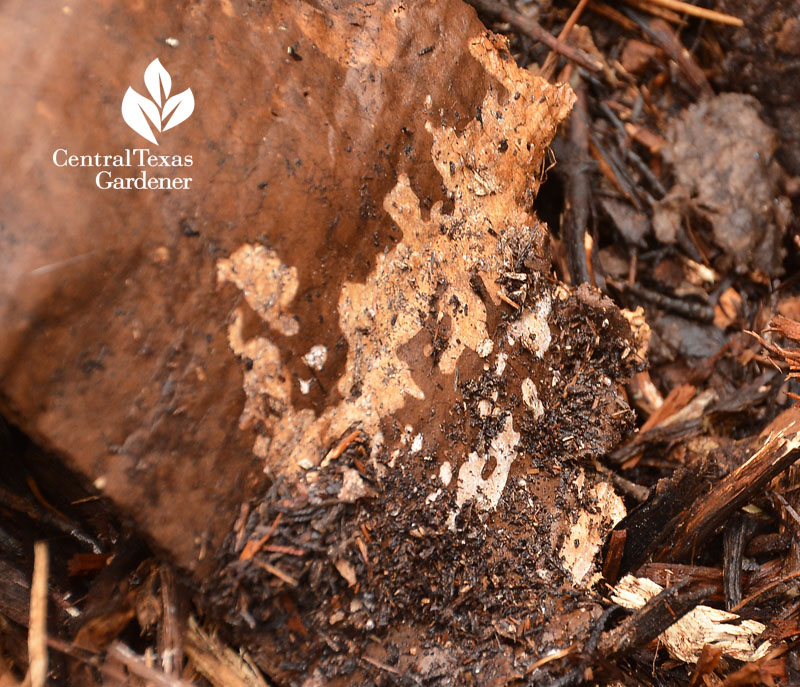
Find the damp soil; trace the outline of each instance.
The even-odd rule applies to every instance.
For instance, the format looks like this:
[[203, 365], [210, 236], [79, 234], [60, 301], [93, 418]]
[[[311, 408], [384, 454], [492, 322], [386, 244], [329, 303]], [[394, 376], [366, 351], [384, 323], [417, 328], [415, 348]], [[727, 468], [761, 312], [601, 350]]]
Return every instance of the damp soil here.
[[[800, 474], [789, 469], [714, 532], [691, 556], [655, 558], [651, 547], [660, 529], [731, 473], [765, 442], [761, 430], [790, 407], [799, 390], [774, 344], [770, 358], [748, 331], [765, 332], [775, 312], [800, 321], [798, 238], [800, 234], [800, 78], [800, 29], [794, 2], [717, 2], [715, 8], [744, 18], [743, 28], [724, 30], [694, 19], [673, 27], [717, 92], [729, 91], [729, 136], [721, 144], [689, 126], [707, 125], [716, 104], [700, 106], [679, 65], [660, 44], [638, 61], [624, 59], [632, 39], [655, 42], [636, 14], [624, 13], [633, 26], [589, 13], [584, 19], [595, 41], [581, 44], [631, 68], [625, 77], [644, 100], [588, 76], [594, 156], [583, 162], [592, 175], [590, 264], [596, 288], [558, 286], [569, 281], [569, 174], [555, 167], [536, 202], [551, 231], [546, 250], [539, 235], [534, 257], [517, 250], [513, 273], [496, 281], [522, 310], [534, 310], [545, 297], [555, 304], [547, 321], [552, 336], [546, 360], [507, 340], [520, 313], [491, 297], [479, 277], [471, 282], [484, 305], [495, 352], [508, 354], [503, 373], [470, 350], [462, 354], [456, 379], [437, 372], [451, 319], [437, 319], [440, 293], [433, 296], [422, 330], [402, 351], [402, 360], [430, 360], [417, 381], [429, 400], [411, 400], [381, 432], [403, 452], [372, 451], [372, 439], [355, 428], [341, 453], [293, 481], [269, 472], [254, 479], [234, 525], [227, 510], [221, 546], [191, 542], [203, 557], [202, 571], [183, 571], [159, 542], [191, 538], [182, 523], [163, 524], [156, 510], [179, 478], [166, 473], [137, 505], [170, 534], [157, 540], [140, 530], [141, 519], [104, 498], [88, 478], [62, 467], [64, 457], [4, 423], [0, 435], [9, 466], [1, 476], [0, 570], [0, 666], [21, 680], [27, 665], [27, 612], [33, 563], [29, 543], [49, 539], [52, 552], [51, 633], [57, 642], [49, 676], [55, 684], [100, 684], [107, 649], [118, 641], [143, 656], [153, 647], [180, 646], [191, 614], [227, 646], [240, 648], [268, 685], [477, 685], [574, 684], [593, 679], [591, 664], [605, 682], [621, 677], [637, 684], [686, 685], [701, 668], [673, 660], [654, 641], [644, 642], [618, 661], [589, 651], [611, 616], [608, 585], [576, 585], [560, 551], [577, 511], [601, 516], [602, 507], [590, 490], [614, 474], [630, 516], [616, 527], [627, 531], [628, 549], [616, 564], [667, 585], [677, 578], [713, 588], [706, 602], [732, 608], [731, 559], [744, 571], [737, 603], [751, 599], [742, 614], [771, 624], [766, 635], [789, 640], [785, 654], [758, 668], [789, 685], [800, 671], [796, 642], [800, 610], [786, 581], [800, 566], [795, 514]], [[499, 406], [519, 410], [520, 457], [512, 465], [496, 509], [457, 503], [459, 462], [471, 446], [489, 455], [480, 476], [487, 480], [498, 466], [492, 448], [507, 428]], [[737, 179], [732, 193], [731, 175], [745, 166], [728, 157], [741, 122], [756, 119], [750, 131], [765, 165], [751, 167], [760, 184], [759, 198], [747, 196], [748, 179]], [[664, 404], [688, 386], [695, 401], [707, 394], [708, 404], [670, 425], [646, 427], [656, 410], [647, 404], [641, 372]], [[291, 391], [299, 409], [321, 409], [346, 358], [346, 345], [330, 326], [331, 368], [308, 397]], [[656, 152], [645, 137], [619, 144], [617, 123], [649, 130], [667, 150], [688, 139], [703, 163], [683, 169], [679, 156]], [[512, 54], [522, 64], [544, 61], [547, 51], [507, 23], [491, 26], [510, 35]], [[638, 353], [634, 333], [619, 309], [639, 306], [653, 332], [647, 363]], [[534, 3], [543, 26], [556, 35], [574, 7], [568, 3]], [[385, 244], [395, 245], [397, 226], [376, 235], [358, 269], [335, 279], [361, 279]], [[743, 242], [731, 235], [714, 202], [728, 206], [745, 195]], [[380, 217], [379, 199], [395, 182], [380, 169], [380, 192], [366, 194], [359, 210], [364, 226]], [[601, 154], [629, 147], [650, 173], [630, 158], [621, 167], [632, 187], [615, 186], [611, 177], [620, 159]], [[713, 685], [744, 666], [724, 657], [704, 674]], [[543, 413], [527, 412], [521, 390], [525, 379], [534, 381]], [[414, 452], [409, 423], [425, 416], [426, 449]], [[303, 308], [335, 312], [335, 301], [309, 291]], [[444, 193], [427, 167], [421, 202]], [[182, 678], [197, 685], [218, 683], [193, 667]], [[557, 158], [570, 157], [566, 130], [552, 144]], [[716, 173], [711, 188], [692, 185], [710, 165]], [[163, 638], [168, 618], [181, 628], [173, 645]], [[597, 561], [614, 556], [607, 541]], [[762, 230], [755, 240], [749, 231], [753, 218]], [[331, 264], [349, 251], [337, 244]], [[97, 364], [85, 361], [87, 385]], [[744, 537], [737, 557], [731, 540]]]
[[[203, 586], [209, 603], [239, 641], [251, 647], [264, 670], [281, 684], [299, 683], [318, 672], [330, 684], [417, 684], [454, 685], [508, 677], [509, 671], [523, 678], [539, 657], [585, 635], [602, 612], [601, 596], [576, 587], [558, 549], [573, 522], [570, 514], [595, 510], [584, 471], [633, 429], [634, 416], [614, 379], [627, 378], [641, 366], [631, 347], [630, 327], [612, 304], [584, 289], [564, 298], [551, 321], [550, 367], [543, 376], [554, 381], [540, 393], [546, 414], [518, 428], [524, 439], [522, 455], [512, 467], [498, 508], [488, 513], [471, 502], [459, 508], [453, 484], [443, 484], [440, 462], [431, 456], [369, 457], [369, 446], [357, 440], [329, 466], [308, 471], [300, 485], [275, 484], [228, 540], [219, 561], [221, 572]], [[441, 423], [441, 440], [451, 447], [489, 444], [503, 431], [503, 416], [487, 416], [480, 403], [491, 397], [500, 407], [538, 363], [528, 351], [514, 353], [502, 375], [491, 369], [458, 385], [457, 398], [443, 413], [432, 409], [431, 424]], [[351, 504], [343, 500], [343, 483], [355, 472], [363, 482], [364, 495]], [[532, 305], [553, 288], [549, 282], [533, 274], [528, 296]], [[268, 534], [269, 545], [253, 557], [242, 558], [243, 545]], [[495, 318], [500, 332], [513, 325], [513, 315]], [[483, 472], [489, 476], [497, 466], [488, 460]], [[271, 638], [267, 644], [253, 641], [263, 633]], [[569, 542], [578, 550], [583, 541]]]

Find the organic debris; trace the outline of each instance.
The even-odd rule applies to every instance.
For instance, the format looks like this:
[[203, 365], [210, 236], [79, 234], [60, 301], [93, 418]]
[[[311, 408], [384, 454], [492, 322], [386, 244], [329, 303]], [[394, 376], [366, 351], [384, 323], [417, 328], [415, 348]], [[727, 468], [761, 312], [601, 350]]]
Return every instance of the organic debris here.
[[[800, 26], [792, 3], [689, 3], [673, 0], [517, 2], [470, 0], [491, 31], [460, 0], [404, 4], [213, 3], [189, 10], [173, 4], [145, 13], [76, 0], [55, 19], [35, 3], [11, 2], [4, 36], [10, 147], [2, 145], [0, 243], [9, 262], [0, 313], [8, 335], [0, 344], [0, 411], [17, 426], [0, 424], [0, 446], [9, 460], [0, 478], [0, 684], [120, 684], [164, 686], [543, 685], [786, 686], [800, 682], [800, 326], [800, 122], [796, 115]], [[198, 94], [214, 93], [162, 146], [192, 149], [198, 189], [168, 196], [89, 193], [77, 171], [42, 164], [33, 185], [19, 142], [104, 150], [121, 135], [105, 112], [120, 83], [142, 78], [136, 59], [165, 25], [176, 27], [162, 60]], [[73, 12], [82, 19], [82, 41], [50, 39], [54, 22], [68, 33]], [[76, 101], [73, 86], [88, 74], [96, 87]], [[112, 35], [124, 50], [96, 52]]]

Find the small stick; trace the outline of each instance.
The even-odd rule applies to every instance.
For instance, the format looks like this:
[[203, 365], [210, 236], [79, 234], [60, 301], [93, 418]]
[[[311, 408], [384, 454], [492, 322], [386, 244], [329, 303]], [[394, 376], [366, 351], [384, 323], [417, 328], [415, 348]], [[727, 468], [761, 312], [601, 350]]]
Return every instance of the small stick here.
[[257, 669], [245, 656], [225, 645], [214, 635], [208, 634], [198, 626], [196, 619], [190, 615], [188, 622], [188, 630], [185, 638], [186, 652], [192, 662], [194, 668], [202, 675], [215, 687], [267, 687], [266, 681]]
[[663, 198], [668, 193], [660, 181], [647, 165], [632, 149], [627, 149], [626, 154], [627, 158], [631, 161], [649, 183], [651, 187], [656, 193], [659, 199]]
[[573, 644], [565, 648], [556, 651], [540, 658], [528, 667], [526, 671], [526, 675], [529, 674], [541, 666], [551, 662], [565, 657], [571, 654], [577, 646]]
[[[713, 91], [704, 72], [691, 54], [681, 42], [672, 27], [666, 21], [657, 18], [647, 21], [637, 16], [633, 16], [640, 29], [672, 59], [676, 62], [679, 68], [686, 78], [692, 88], [698, 91], [697, 96], [712, 95]], [[644, 96], [644, 89], [641, 90]]]
[[686, 25], [686, 21], [682, 19], [680, 15], [670, 10], [651, 4], [646, 0], [625, 0], [627, 4], [632, 6], [639, 10], [647, 12], [650, 14], [673, 24], [682, 25]]
[[294, 577], [277, 567], [265, 561], [258, 559], [254, 559], [254, 561], [257, 565], [292, 587], [296, 587], [300, 584]]
[[622, 290], [626, 291], [655, 305], [687, 317], [701, 321], [714, 321], [714, 311], [712, 307], [704, 304], [686, 301], [665, 295], [637, 284], [629, 284], [606, 279], [609, 283]]
[[599, 165], [599, 169], [624, 196], [629, 199], [637, 211], [643, 211], [643, 204], [636, 190], [636, 185], [627, 173], [623, 164], [611, 150], [604, 147], [599, 138], [591, 133], [590, 140], [590, 152]]
[[381, 662], [366, 656], [361, 656], [362, 660], [366, 662], [375, 667], [398, 676], [402, 674], [401, 672], [393, 667]]
[[172, 677], [179, 677], [183, 664], [183, 643], [184, 629], [179, 610], [180, 599], [174, 571], [164, 563], [159, 570], [161, 585], [163, 616], [158, 639], [163, 672]]
[[730, 612], [736, 613], [745, 607], [754, 600], [760, 597], [779, 586], [799, 577], [800, 577], [800, 571], [795, 571], [758, 589], [748, 597], [744, 599], [731, 609]]
[[344, 437], [326, 456], [320, 465], [321, 468], [327, 467], [330, 462], [339, 458], [354, 440], [359, 439], [360, 431], [361, 430], [357, 429]]
[[281, 545], [265, 544], [262, 548], [263, 551], [271, 553], [277, 553], [301, 557], [306, 555], [306, 550], [296, 547]]
[[498, 289], [497, 292], [498, 297], [504, 302], [516, 310], [520, 310], [520, 306], [514, 301], [507, 296], [505, 294], [502, 289]]
[[607, 553], [604, 560], [602, 573], [604, 578], [610, 585], [615, 585], [619, 577], [619, 572], [627, 538], [627, 530], [616, 530], [611, 533], [609, 540]]
[[584, 282], [592, 284], [588, 268], [585, 239], [589, 216], [589, 205], [591, 193], [587, 171], [589, 156], [589, 118], [586, 102], [586, 89], [580, 76], [576, 74], [576, 80], [573, 87], [577, 97], [573, 113], [570, 119], [569, 138], [570, 155], [567, 167], [567, 195], [568, 201], [567, 224], [565, 235], [568, 265], [573, 285], [577, 286]]
[[605, 3], [593, 0], [590, 0], [589, 5], [589, 9], [600, 15], [605, 17], [618, 24], [624, 29], [629, 31], [636, 28], [636, 24], [631, 20], [617, 10]]
[[650, 4], [655, 5], [687, 14], [696, 17], [728, 25], [739, 27], [744, 26], [744, 22], [740, 18], [727, 14], [707, 9], [684, 2], [680, 0], [646, 0]]
[[796, 423], [791, 426], [795, 433], [787, 437], [787, 428], [769, 435], [765, 440], [764, 445], [743, 464], [714, 486], [707, 494], [696, 501], [691, 508], [679, 515], [667, 528], [677, 533], [674, 545], [665, 547], [655, 556], [656, 560], [677, 560], [690, 555], [697, 545], [702, 543], [736, 511], [772, 479], [800, 458], [800, 433]]
[[28, 644], [29, 663], [28, 680], [31, 687], [44, 687], [48, 670], [47, 635], [47, 594], [49, 570], [49, 561], [48, 546], [46, 542], [41, 541], [34, 543], [34, 568], [31, 587], [30, 616]]
[[[139, 677], [149, 683], [166, 687], [190, 687], [190, 683], [180, 679], [177, 675], [169, 675], [147, 664], [144, 658], [133, 651], [127, 646], [118, 641], [114, 641], [107, 651], [107, 656], [118, 661], [124, 665], [132, 675]], [[123, 673], [120, 677], [125, 677]]]
[[744, 549], [746, 533], [746, 524], [744, 518], [736, 517], [732, 523], [726, 527], [723, 537], [723, 578], [726, 608], [730, 610], [740, 602], [742, 597], [742, 560]]
[[257, 540], [248, 540], [240, 555], [239, 561], [250, 560], [258, 553], [276, 530], [283, 516], [283, 513], [279, 513], [270, 528], [263, 537]]
[[[566, 41], [572, 29], [575, 25], [580, 17], [589, 0], [580, 0], [567, 20], [558, 36], [558, 41]], [[557, 55], [556, 51], [552, 51], [546, 58], [544, 63], [539, 73], [542, 77], [550, 81], [552, 77], [552, 73], [555, 67], [557, 59]]]
[[479, 11], [496, 17], [502, 21], [506, 22], [535, 40], [545, 44], [546, 46], [590, 71], [598, 71], [602, 70], [602, 65], [595, 57], [584, 51], [564, 43], [549, 33], [536, 21], [517, 12], [495, 0], [469, 0], [469, 3]]
[[775, 498], [783, 507], [794, 523], [794, 528], [796, 535], [800, 530], [800, 516], [797, 512], [780, 493], [772, 491], [772, 494]]

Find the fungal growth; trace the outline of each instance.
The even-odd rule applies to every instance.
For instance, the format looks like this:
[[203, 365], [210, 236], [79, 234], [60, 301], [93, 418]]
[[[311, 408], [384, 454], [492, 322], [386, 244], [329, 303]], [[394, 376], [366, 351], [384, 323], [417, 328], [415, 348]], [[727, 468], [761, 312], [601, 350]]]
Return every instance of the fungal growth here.
[[[262, 247], [246, 245], [218, 263], [218, 280], [236, 284], [265, 327], [247, 340], [244, 306], [234, 313], [229, 326], [230, 347], [243, 362], [245, 405], [240, 426], [257, 430], [254, 450], [270, 473], [296, 485], [309, 507], [329, 501], [332, 493], [345, 508], [338, 519], [294, 535], [317, 538], [321, 561], [303, 560], [313, 598], [298, 600], [306, 627], [325, 627], [328, 640], [338, 631], [379, 632], [398, 641], [388, 623], [393, 617], [431, 631], [436, 626], [459, 638], [450, 653], [468, 652], [457, 608], [492, 607], [509, 614], [549, 608], [565, 589], [588, 589], [597, 576], [597, 554], [604, 536], [626, 513], [621, 500], [602, 476], [587, 468], [588, 461], [615, 446], [633, 424], [621, 385], [642, 362], [629, 322], [613, 304], [585, 286], [575, 290], [551, 279], [547, 229], [533, 214], [532, 203], [541, 181], [548, 145], [575, 99], [567, 84], [554, 86], [516, 66], [501, 39], [486, 33], [469, 42], [471, 55], [495, 79], [473, 120], [460, 131], [437, 124], [429, 101], [427, 130], [433, 138], [432, 159], [450, 203], [436, 202], [426, 215], [408, 177], [401, 174], [382, 206], [403, 237], [393, 248], [374, 256], [374, 267], [363, 282], [344, 282], [338, 301], [338, 323], [347, 349], [344, 369], [323, 408], [296, 408], [292, 390], [306, 394], [310, 378], [327, 364], [328, 350], [313, 345], [295, 367], [288, 363], [270, 331], [288, 338], [307, 334], [292, 314], [296, 270]], [[333, 595], [317, 564], [330, 571], [343, 587]], [[278, 512], [265, 502], [263, 527]]]

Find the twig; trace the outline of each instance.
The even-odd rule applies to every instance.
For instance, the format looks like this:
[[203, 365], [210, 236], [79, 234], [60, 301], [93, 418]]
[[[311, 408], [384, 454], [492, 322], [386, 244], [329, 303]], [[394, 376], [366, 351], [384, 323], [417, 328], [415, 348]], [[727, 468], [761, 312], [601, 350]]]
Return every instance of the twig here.
[[160, 574], [163, 613], [162, 618], [162, 630], [159, 634], [159, 645], [163, 672], [173, 677], [178, 677], [182, 668], [184, 656], [183, 652], [184, 620], [179, 611], [180, 601], [174, 571], [166, 565], [162, 565], [159, 570]]
[[626, 150], [626, 156], [635, 166], [657, 194], [658, 199], [662, 198], [666, 195], [667, 191], [656, 176], [642, 159], [631, 149]]
[[526, 676], [543, 665], [563, 658], [571, 654], [576, 649], [575, 645], [571, 645], [567, 647], [548, 654], [538, 659], [526, 669]]
[[504, 5], [496, 0], [469, 0], [470, 4], [481, 12], [495, 17], [510, 24], [515, 28], [535, 40], [543, 43], [552, 50], [556, 51], [577, 64], [591, 71], [601, 71], [602, 63], [587, 52], [564, 43], [545, 30], [538, 22], [519, 13]]
[[742, 27], [744, 23], [740, 18], [727, 14], [704, 8], [687, 3], [680, 0], [647, 0], [647, 3], [669, 9], [703, 19], [733, 26]]
[[646, 34], [674, 60], [687, 79], [692, 88], [697, 91], [697, 96], [712, 95], [713, 91], [705, 74], [689, 51], [683, 45], [670, 25], [662, 19], [656, 18], [648, 21], [629, 9], [628, 14], [634, 19], [642, 31]]
[[796, 571], [792, 573], [772, 582], [757, 590], [752, 594], [738, 603], [737, 605], [730, 609], [730, 611], [735, 613], [740, 611], [753, 601], [779, 586], [799, 577], [800, 577], [800, 571]]
[[56, 528], [90, 547], [94, 553], [101, 553], [101, 549], [97, 541], [85, 534], [71, 521], [63, 519], [46, 510], [42, 510], [26, 499], [0, 486], [0, 503], [7, 507], [25, 514], [33, 520]]
[[781, 494], [775, 491], [773, 491], [771, 495], [779, 502], [789, 516], [793, 523], [792, 529], [794, 530], [796, 537], [800, 532], [800, 516], [797, 512]]
[[148, 682], [161, 687], [191, 687], [191, 684], [175, 676], [169, 675], [147, 664], [143, 657], [134, 652], [130, 648], [116, 640], [108, 649], [107, 654], [108, 659], [115, 659], [124, 665], [130, 673]]
[[49, 559], [48, 546], [46, 542], [41, 541], [34, 543], [34, 568], [31, 587], [30, 616], [28, 644], [29, 663], [28, 678], [31, 687], [44, 687], [48, 670], [47, 635], [47, 594], [49, 571]]
[[321, 468], [327, 467], [330, 462], [339, 458], [349, 446], [353, 442], [358, 439], [361, 433], [359, 429], [356, 429], [344, 437], [340, 441], [324, 458], [320, 465]]
[[590, 0], [589, 5], [589, 9], [615, 22], [628, 32], [636, 28], [635, 23], [617, 10], [605, 3], [593, 0]]
[[714, 315], [714, 309], [710, 306], [698, 303], [681, 300], [644, 287], [637, 283], [629, 284], [608, 279], [608, 283], [623, 291], [628, 292], [652, 303], [657, 306], [690, 318], [702, 321], [713, 321]]
[[608, 461], [615, 465], [622, 465], [637, 455], [645, 448], [656, 444], [669, 443], [690, 438], [702, 432], [703, 426], [703, 417], [701, 416], [657, 427], [640, 436], [636, 441], [631, 441], [618, 448], [608, 456]]
[[639, 10], [646, 12], [670, 23], [682, 26], [686, 25], [686, 21], [678, 14], [668, 9], [651, 4], [646, 0], [625, 0], [627, 4]]
[[499, 298], [504, 302], [516, 310], [520, 310], [520, 306], [514, 301], [507, 296], [505, 294], [501, 288], [499, 288], [496, 293]]
[[254, 563], [292, 587], [297, 587], [299, 584], [298, 580], [279, 568], [265, 561], [258, 559], [254, 559]]
[[362, 660], [366, 662], [375, 667], [398, 676], [402, 674], [401, 672], [393, 667], [381, 662], [366, 656], [361, 656]]
[[567, 192], [568, 204], [566, 235], [566, 245], [569, 271], [573, 284], [577, 286], [585, 282], [591, 283], [587, 262], [585, 243], [585, 237], [589, 214], [589, 201], [591, 193], [587, 171], [587, 165], [589, 158], [589, 118], [586, 103], [586, 90], [580, 75], [576, 75], [574, 87], [577, 98], [570, 122], [569, 138], [570, 142], [570, 155], [567, 164]]
[[283, 554], [301, 557], [306, 555], [306, 550], [296, 547], [281, 545], [277, 545], [265, 544], [262, 550], [266, 552]]
[[[558, 36], [558, 41], [566, 41], [572, 29], [575, 25], [580, 17], [589, 0], [580, 0], [567, 20]], [[539, 71], [540, 75], [549, 81], [552, 77], [552, 73], [555, 67], [557, 59], [557, 55], [556, 51], [552, 51], [546, 58], [543, 65]]]
[[279, 513], [271, 526], [264, 536], [257, 540], [248, 540], [240, 555], [239, 561], [251, 560], [260, 550], [269, 539], [276, 530], [283, 516], [283, 513]]
[[620, 568], [627, 538], [627, 530], [616, 530], [612, 532], [608, 542], [607, 551], [604, 559], [602, 572], [604, 580], [610, 585], [615, 585], [619, 577]]
[[623, 164], [612, 151], [604, 146], [598, 137], [592, 134], [590, 138], [590, 150], [594, 158], [598, 161], [600, 170], [631, 202], [637, 211], [641, 212], [644, 208], [633, 181], [626, 172]]
[[598, 471], [607, 476], [618, 489], [640, 502], [646, 501], [650, 494], [650, 489], [635, 483], [623, 477], [619, 473], [608, 468], [597, 460], [594, 460], [594, 466]]
[[[675, 545], [665, 547], [657, 554], [656, 560], [668, 558], [675, 560], [691, 555], [697, 545], [706, 540], [734, 512], [743, 505], [772, 479], [797, 460], [800, 456], [800, 421], [796, 421], [778, 432], [770, 434], [766, 439], [764, 445], [743, 464], [718, 483], [703, 497], [676, 518], [669, 529], [676, 532]], [[788, 437], [790, 428], [795, 431]]]

